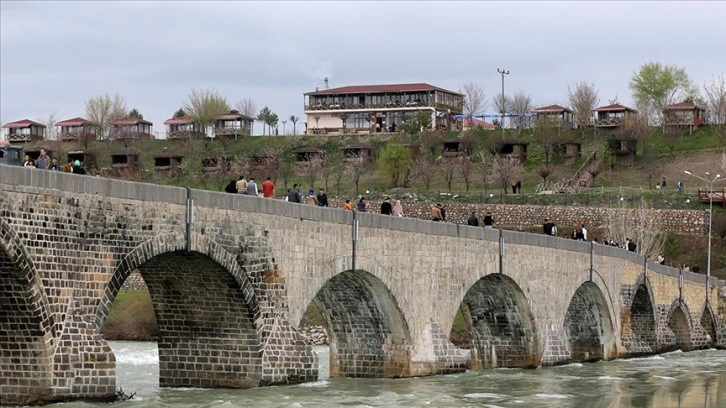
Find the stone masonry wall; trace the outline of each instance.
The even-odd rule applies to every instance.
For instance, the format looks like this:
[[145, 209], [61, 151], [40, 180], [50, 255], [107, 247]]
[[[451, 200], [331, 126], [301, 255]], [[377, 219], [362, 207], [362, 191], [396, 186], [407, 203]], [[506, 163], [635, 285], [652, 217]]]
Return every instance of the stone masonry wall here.
[[[595, 228], [602, 228], [607, 226], [608, 220], [621, 214], [632, 219], [632, 210], [616, 208], [592, 207], [576, 207], [520, 205], [484, 204], [466, 204], [445, 202], [446, 216], [448, 222], [465, 225], [472, 212], [476, 212], [481, 225], [485, 212], [491, 212], [494, 219], [495, 227], [502, 227], [508, 229], [513, 229], [533, 227], [541, 227], [545, 218], [559, 225], [573, 226], [583, 224]], [[705, 233], [707, 228], [707, 217], [703, 211], [691, 210], [676, 210], [652, 209], [645, 211], [647, 219], [655, 219], [665, 232], [672, 232], [696, 234]], [[435, 203], [422, 202], [402, 202], [404, 216], [430, 221], [432, 208]], [[370, 200], [367, 207], [369, 212], [379, 213], [381, 200]], [[344, 200], [330, 199], [330, 206], [336, 208], [344, 208]]]

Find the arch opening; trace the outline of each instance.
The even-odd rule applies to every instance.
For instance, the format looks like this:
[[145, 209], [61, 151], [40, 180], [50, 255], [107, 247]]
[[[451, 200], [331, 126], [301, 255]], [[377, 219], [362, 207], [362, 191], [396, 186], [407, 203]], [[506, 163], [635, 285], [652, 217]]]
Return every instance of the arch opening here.
[[566, 339], [566, 345], [572, 360], [577, 361], [596, 361], [615, 357], [615, 337], [608, 306], [600, 288], [595, 283], [586, 282], [577, 289], [570, 303], [565, 317], [564, 328]]
[[674, 345], [675, 349], [679, 349], [684, 351], [688, 351], [692, 349], [691, 334], [690, 326], [687, 318], [682, 308], [677, 306], [672, 312], [668, 320], [668, 326], [673, 332], [675, 336], [675, 343]]
[[[136, 267], [148, 289], [158, 327], [159, 386], [163, 387], [236, 388], [247, 388], [257, 386], [261, 377], [262, 348], [255, 323], [256, 309], [249, 303], [249, 296], [229, 270], [203, 253], [178, 250], [155, 255]], [[119, 290], [132, 272], [120, 267], [115, 278], [116, 292], [108, 301], [115, 302]], [[100, 316], [100, 324], [105, 324], [106, 314]]]
[[526, 299], [518, 285], [509, 277], [499, 274], [492, 274], [481, 279], [472, 286], [464, 297], [461, 308], [464, 318], [472, 329], [471, 340], [471, 369], [479, 369], [505, 367], [534, 368], [541, 364], [541, 357], [537, 349], [536, 330], [533, 317]]
[[630, 343], [630, 348], [631, 354], [637, 355], [638, 354], [652, 353], [655, 349], [656, 345], [656, 325], [653, 305], [651, 301], [648, 287], [644, 284], [640, 284], [637, 289], [632, 302], [630, 310], [630, 331], [632, 335], [632, 340]]
[[710, 343], [705, 344], [706, 347], [713, 346], [711, 345], [717, 344], [717, 338], [716, 325], [710, 310], [708, 307], [705, 307], [703, 311], [700, 323], [706, 333], [710, 338]]
[[312, 301], [322, 315], [330, 335], [330, 377], [371, 378], [394, 378], [410, 375], [409, 352], [412, 343], [407, 322], [390, 291], [378, 278], [367, 272], [359, 270], [353, 271], [349, 270], [336, 275], [324, 284]]

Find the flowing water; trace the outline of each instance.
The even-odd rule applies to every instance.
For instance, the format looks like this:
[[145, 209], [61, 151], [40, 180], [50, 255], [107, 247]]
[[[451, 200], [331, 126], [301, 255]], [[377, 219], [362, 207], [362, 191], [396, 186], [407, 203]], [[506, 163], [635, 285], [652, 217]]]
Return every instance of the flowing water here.
[[[128, 394], [135, 393], [134, 399], [112, 405], [115, 408], [172, 407], [253, 407], [257, 408], [282, 407], [571, 407], [641, 407], [664, 408], [726, 407], [726, 350], [709, 350], [690, 352], [676, 352], [650, 357], [524, 370], [520, 369], [497, 369], [452, 375], [402, 379], [328, 379], [328, 347], [315, 347], [321, 359], [320, 380], [300, 385], [268, 387], [240, 390], [214, 389], [178, 389], [158, 387], [158, 356], [155, 342], [109, 341], [117, 359], [117, 385]], [[108, 407], [110, 405], [74, 402], [61, 405], [65, 407]]]

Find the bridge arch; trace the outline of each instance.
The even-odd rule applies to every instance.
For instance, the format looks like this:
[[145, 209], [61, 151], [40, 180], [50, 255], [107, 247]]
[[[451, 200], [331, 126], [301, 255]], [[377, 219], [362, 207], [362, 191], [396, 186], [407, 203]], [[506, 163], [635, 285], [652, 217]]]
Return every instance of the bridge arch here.
[[691, 330], [692, 326], [690, 318], [690, 313], [686, 304], [680, 299], [676, 299], [671, 306], [667, 314], [667, 326], [673, 333], [675, 338], [671, 348], [675, 349], [679, 349], [683, 351], [689, 351], [693, 349], [693, 345], [691, 337]]
[[408, 353], [412, 343], [408, 324], [396, 300], [386, 284], [379, 278], [363, 269], [342, 271], [326, 281], [312, 300], [321, 312], [331, 333], [330, 346], [330, 376], [362, 378], [398, 377], [407, 375], [410, 369]]
[[537, 332], [533, 316], [526, 298], [522, 290], [512, 278], [503, 274], [489, 274], [479, 279], [467, 292], [461, 304], [462, 313], [472, 330], [471, 369], [481, 369], [499, 367], [510, 367], [533, 368], [541, 364], [541, 354], [538, 350]]
[[564, 323], [565, 344], [572, 359], [576, 361], [593, 361], [616, 358], [616, 340], [609, 305], [601, 289], [596, 283], [588, 281], [579, 286], [572, 297], [565, 316]]
[[129, 253], [118, 265], [109, 281], [96, 313], [98, 328], [102, 327], [114, 300], [125, 280], [137, 268], [150, 292], [159, 328], [158, 348], [159, 352], [159, 386], [208, 388], [217, 387], [242, 388], [257, 386], [262, 374], [254, 368], [262, 365], [262, 344], [258, 330], [259, 310], [253, 286], [237, 262], [236, 256], [205, 236], [193, 235], [191, 250], [187, 252], [182, 237], [175, 235], [159, 235], [143, 243]]
[[657, 351], [657, 321], [655, 311], [655, 303], [649, 279], [644, 274], [640, 274], [637, 279], [631, 290], [631, 295], [626, 300], [626, 308], [623, 308], [622, 317], [622, 326], [623, 344], [629, 351], [631, 355], [651, 354]]
[[32, 404], [36, 401], [27, 399], [29, 394], [41, 399], [49, 394], [51, 371], [51, 356], [54, 345], [56, 327], [39, 274], [17, 233], [4, 219], [0, 219], [0, 371], [3, 375], [0, 379], [0, 389], [4, 390], [0, 395], [0, 405]]
[[700, 321], [700, 323], [704, 330], [706, 334], [708, 334], [710, 338], [710, 343], [705, 345], [708, 347], [718, 344], [718, 334], [716, 322], [713, 311], [710, 304], [706, 303], [704, 307]]

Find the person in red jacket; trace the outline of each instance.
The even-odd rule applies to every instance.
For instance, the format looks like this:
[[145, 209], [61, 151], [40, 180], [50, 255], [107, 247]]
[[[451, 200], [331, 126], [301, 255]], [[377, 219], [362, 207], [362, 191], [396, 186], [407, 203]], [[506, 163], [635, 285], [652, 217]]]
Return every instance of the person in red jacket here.
[[272, 198], [274, 195], [275, 190], [275, 186], [270, 177], [266, 177], [268, 178], [262, 183], [262, 187], [263, 197], [266, 198]]

